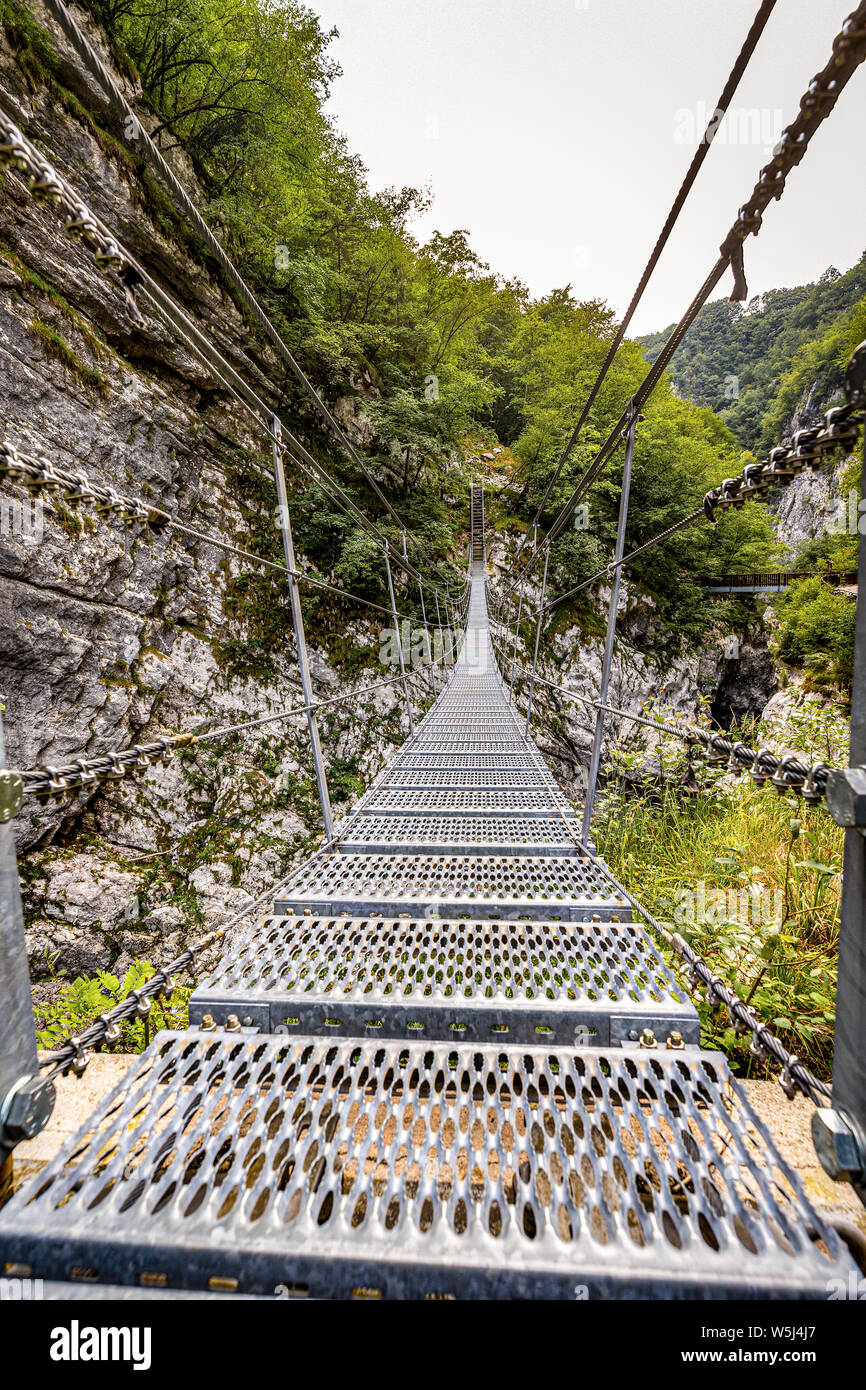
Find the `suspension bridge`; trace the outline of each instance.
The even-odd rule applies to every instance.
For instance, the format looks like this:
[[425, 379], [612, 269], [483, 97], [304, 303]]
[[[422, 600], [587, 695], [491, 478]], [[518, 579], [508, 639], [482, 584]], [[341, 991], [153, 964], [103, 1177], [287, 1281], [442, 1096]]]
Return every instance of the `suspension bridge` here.
[[778, 593], [791, 585], [810, 578], [818, 578], [832, 587], [851, 586], [857, 584], [858, 575], [856, 571], [850, 572], [755, 571], [743, 573], [729, 573], [704, 581], [704, 589], [711, 594]]
[[270, 1294], [279, 1286], [316, 1297], [573, 1297], [576, 1282], [595, 1295], [820, 1294], [832, 1274], [847, 1276], [850, 1258], [835, 1233], [822, 1225], [719, 1055], [700, 1051], [698, 1016], [601, 862], [581, 845], [573, 813], [519, 719], [496, 663], [487, 619], [480, 488], [473, 489], [470, 588], [465, 633], [449, 682], [418, 728], [338, 831], [335, 849], [317, 855], [293, 876], [268, 913], [247, 927], [191, 998], [188, 1032], [160, 1035], [87, 1123], [86, 1132], [12, 1201], [0, 1218], [0, 1249], [8, 1264], [49, 1280]]
[[[137, 1296], [376, 1298], [619, 1297], [825, 1297], [829, 1280], [857, 1273], [846, 1243], [815, 1211], [720, 1053], [702, 1050], [694, 989], [750, 1038], [754, 1057], [778, 1063], [782, 1085], [815, 1101], [818, 1154], [832, 1176], [863, 1186], [863, 916], [866, 726], [866, 610], [860, 606], [850, 769], [835, 769], [611, 707], [608, 691], [621, 572], [638, 553], [676, 530], [768, 494], [835, 450], [855, 447], [866, 409], [866, 346], [851, 359], [845, 405], [715, 490], [679, 524], [626, 554], [629, 484], [640, 411], [690, 322], [728, 267], [743, 292], [743, 244], [866, 53], [866, 4], [859, 5], [722, 249], [722, 258], [542, 542], [537, 533], [495, 595], [488, 592], [483, 489], [472, 485], [466, 582], [424, 576], [429, 559], [376, 485], [401, 546], [370, 520], [0, 109], [0, 155], [22, 175], [26, 192], [54, 203], [100, 269], [116, 277], [134, 313], [158, 312], [254, 420], [271, 443], [285, 563], [270, 562], [210, 534], [203, 539], [288, 578], [303, 704], [230, 731], [306, 716], [324, 827], [323, 844], [309, 860], [217, 934], [222, 955], [191, 995], [188, 1028], [159, 1033], [68, 1145], [0, 1211], [0, 1266], [10, 1275], [43, 1279], [52, 1297]], [[606, 717], [628, 718], [680, 737], [713, 760], [830, 809], [847, 831], [834, 1088], [816, 1079], [728, 984], [640, 903], [640, 886], [618, 883], [589, 838]], [[458, 637], [454, 662], [425, 666], [434, 702], [419, 721], [399, 635], [399, 674], [343, 698], [400, 685], [410, 736], [347, 817], [334, 822], [316, 719], [325, 702], [313, 694], [299, 593], [313, 578], [296, 564], [283, 460], [288, 459], [382, 544], [391, 620], [400, 633], [392, 560], [417, 587], [425, 632], [442, 632], [440, 601]], [[46, 1124], [57, 1074], [83, 1071], [92, 1049], [116, 1041], [122, 1020], [148, 1017], [151, 999], [198, 959], [191, 949], [42, 1060], [36, 1057], [11, 827], [24, 799], [72, 797], [227, 731], [165, 736], [151, 744], [0, 776], [0, 975], [8, 1005], [0, 1038], [0, 1143], [7, 1153]], [[551, 546], [575, 505], [623, 436], [626, 446], [615, 559], [582, 587], [608, 578], [612, 588], [599, 699], [553, 687], [596, 713], [587, 802], [580, 822], [531, 738], [543, 679], [538, 660], [546, 615], [573, 594], [546, 596]], [[4, 440], [0, 471], [11, 482], [94, 509], [104, 523], [203, 535], [152, 504], [105, 488]], [[48, 7], [124, 116], [130, 108], [59, 0]], [[723, 97], [726, 106], [773, 5], [765, 0]], [[535, 618], [533, 664], [517, 661], [520, 623]], [[353, 462], [375, 483], [313, 388], [305, 384]], [[529, 615], [528, 569], [545, 557], [538, 607]], [[276, 332], [229, 262], [234, 283], [271, 337]], [[664, 943], [682, 963], [688, 990], [659, 953]], [[182, 189], [177, 197], [196, 226], [202, 221]], [[699, 154], [678, 201], [681, 207], [704, 153]]]

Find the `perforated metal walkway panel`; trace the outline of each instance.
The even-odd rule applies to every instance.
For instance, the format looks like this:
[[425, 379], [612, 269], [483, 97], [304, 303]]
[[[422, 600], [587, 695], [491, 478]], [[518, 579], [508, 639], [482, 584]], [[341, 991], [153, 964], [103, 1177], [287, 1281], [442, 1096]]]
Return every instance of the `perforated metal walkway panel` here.
[[486, 916], [562, 921], [627, 920], [632, 915], [627, 903], [590, 862], [573, 856], [428, 854], [405, 853], [336, 853], [299, 871], [276, 901], [277, 913], [314, 913], [330, 915], [407, 914]]
[[192, 1000], [189, 1021], [199, 1023], [206, 1014], [223, 1025], [231, 1014], [266, 1031], [287, 1033], [490, 1042], [634, 1043], [648, 1027], [661, 1039], [678, 1032], [686, 1043], [698, 1044], [700, 1030], [692, 1007], [640, 927], [630, 923], [605, 928], [538, 922], [276, 918], [248, 928]]
[[854, 1268], [835, 1234], [821, 1224], [717, 1055], [406, 1043], [215, 1036], [162, 1034], [67, 1149], [5, 1209], [2, 1224], [3, 1257], [34, 1277], [271, 1295], [280, 1284], [299, 1296], [423, 1298], [826, 1296], [827, 1280]]
[[245, 929], [191, 999], [189, 1033], [161, 1035], [58, 1158], [0, 1213], [0, 1261], [50, 1282], [95, 1279], [99, 1285], [187, 1291], [215, 1289], [272, 1297], [277, 1286], [314, 1296], [403, 1298], [585, 1296], [826, 1296], [827, 1280], [855, 1269], [835, 1235], [821, 1225], [719, 1057], [700, 1053], [697, 1015], [608, 874], [579, 847], [574, 813], [509, 702], [489, 641], [484, 586], [483, 510], [479, 490], [473, 493], [471, 591], [465, 640], [447, 686], [424, 721], [336, 832], [336, 842], [297, 871], [268, 914]]

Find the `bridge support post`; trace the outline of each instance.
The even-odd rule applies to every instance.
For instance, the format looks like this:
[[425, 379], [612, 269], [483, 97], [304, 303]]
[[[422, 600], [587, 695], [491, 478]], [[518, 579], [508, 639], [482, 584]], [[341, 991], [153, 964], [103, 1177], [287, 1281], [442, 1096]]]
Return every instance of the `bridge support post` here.
[[[0, 1175], [13, 1148], [23, 1140], [32, 1138], [44, 1127], [53, 1109], [55, 1094], [53, 1083], [40, 1077], [14, 837], [13, 819], [21, 803], [21, 780], [15, 775], [4, 770], [0, 775], [0, 1000], [2, 1004], [2, 1023], [0, 1027]], [[2, 723], [0, 719], [0, 767], [6, 768]]]
[[445, 671], [444, 640], [438, 596], [438, 591], [434, 588], [434, 596], [437, 619], [437, 632], [442, 665], [441, 676], [443, 689], [447, 682]]
[[435, 676], [433, 672], [432, 651], [427, 623], [422, 581], [419, 574], [418, 583], [424, 633], [425, 646], [427, 663], [429, 669], [430, 681], [434, 695], [436, 692]]
[[[813, 1138], [820, 1161], [832, 1178], [852, 1183], [861, 1199], [866, 1204], [866, 979], [866, 595], [858, 588], [856, 613], [849, 770], [832, 772], [827, 782], [827, 806], [836, 821], [845, 828], [832, 1090], [832, 1108], [817, 1110], [812, 1120]], [[849, 364], [846, 384], [849, 403], [861, 410], [866, 408], [866, 341], [856, 351]], [[866, 575], [866, 537], [861, 520], [859, 540], [860, 584]], [[866, 439], [861, 496], [866, 501]]]
[[525, 570], [521, 580], [517, 618], [516, 621], [513, 645], [509, 686], [509, 701], [513, 704], [513, 693], [516, 658], [522, 614], [522, 608], [524, 595], [526, 574]]
[[550, 554], [549, 546], [545, 553], [545, 560], [535, 641], [525, 728], [525, 735], [528, 739], [530, 732], [530, 724], [533, 702], [536, 671], [544, 611], [544, 606]]
[[408, 684], [406, 675], [403, 648], [395, 597], [389, 554], [389, 548], [386, 541], [384, 548], [384, 552], [392, 613], [406, 708], [409, 726], [410, 736], [414, 736], [415, 730], [408, 690]]
[[282, 459], [281, 428], [279, 421], [275, 416], [272, 421], [273, 459], [281, 530], [286, 567], [290, 572], [288, 577], [292, 615], [304, 702], [307, 707], [307, 721], [313, 756], [315, 776], [323, 817], [326, 841], [331, 842], [334, 837], [333, 818], [315, 711], [311, 708], [314, 698], [303, 621], [299, 586], [295, 575], [296, 567], [285, 477]]
[[[486, 528], [482, 523], [482, 541], [483, 563], [486, 570], [487, 556]], [[485, 503], [484, 486], [482, 481], [481, 488], [481, 515], [483, 520], [486, 514]]]
[[[624, 553], [636, 432], [639, 415], [632, 403], [630, 421], [626, 434], [626, 450], [624, 463], [614, 561], [619, 563]], [[607, 703], [619, 599], [621, 566], [612, 571], [611, 586], [599, 701], [602, 706]], [[598, 777], [605, 725], [605, 712], [600, 708], [597, 713], [582, 826], [582, 841], [585, 846], [588, 842]]]

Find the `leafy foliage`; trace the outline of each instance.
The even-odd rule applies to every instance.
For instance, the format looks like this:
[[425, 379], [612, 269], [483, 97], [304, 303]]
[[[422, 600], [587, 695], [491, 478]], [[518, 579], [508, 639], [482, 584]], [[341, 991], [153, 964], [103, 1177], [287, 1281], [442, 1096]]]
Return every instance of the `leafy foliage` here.
[[804, 668], [810, 688], [836, 688], [849, 686], [853, 675], [856, 605], [846, 594], [835, 592], [819, 577], [811, 577], [793, 584], [777, 603], [780, 625], [776, 640], [777, 653], [790, 664]]
[[[716, 411], [743, 445], [760, 454], [776, 444], [805, 390], [812, 390], [816, 399], [823, 402], [841, 383], [841, 368], [847, 356], [866, 331], [866, 255], [843, 276], [831, 266], [816, 284], [770, 291], [744, 305], [718, 299], [705, 306], [672, 359], [672, 371], [678, 392]], [[640, 340], [650, 361], [654, 361], [674, 325]]]
[[[823, 1078], [829, 1077], [833, 1031], [843, 833], [822, 808], [810, 809], [769, 789], [696, 764], [701, 795], [686, 796], [674, 775], [684, 768], [682, 748], [666, 740], [658, 754], [667, 779], [635, 793], [622, 777], [608, 785], [599, 810], [598, 847], [612, 869], [671, 930], [677, 930], [729, 985], [775, 1028], [783, 1042]], [[843, 719], [834, 711], [805, 701], [785, 727], [785, 736], [812, 757], [839, 763], [848, 733]], [[756, 1066], [747, 1043], [701, 1002], [702, 1043], [723, 1048], [745, 1074]], [[622, 771], [634, 766], [635, 751], [619, 757]], [[676, 971], [679, 959], [657, 942]], [[740, 731], [748, 743], [750, 730]]]
[[[139, 989], [156, 973], [153, 965], [146, 961], [136, 961], [126, 972], [122, 979], [108, 971], [99, 971], [92, 977], [79, 976], [72, 980], [61, 980], [62, 972], [55, 974], [49, 961], [50, 977], [60, 985], [55, 997], [51, 1002], [35, 1004], [38, 1043], [41, 1048], [50, 1050], [71, 1035], [78, 1033], [102, 1013], [123, 1002], [133, 990]], [[152, 998], [149, 1022], [151, 1032], [186, 1027], [190, 988], [174, 984], [170, 995]], [[122, 1022], [115, 1050], [122, 1052], [140, 1051], [145, 1043], [145, 1023], [140, 1018]]]
[[[510, 369], [513, 378], [501, 386], [514, 392], [513, 413], [519, 433], [511, 448], [521, 461], [516, 480], [520, 495], [503, 498], [502, 511], [525, 509], [530, 518], [541, 502], [606, 352], [613, 326], [610, 313], [599, 304], [580, 304], [566, 290], [525, 308]], [[699, 507], [704, 494], [724, 476], [738, 472], [744, 461], [729, 430], [712, 411], [693, 405], [662, 385], [648, 402], [637, 435], [627, 538], [631, 550]], [[655, 634], [671, 655], [685, 643], [698, 642], [706, 631], [709, 614], [701, 581], [732, 569], [768, 566], [776, 546], [765, 508], [752, 504], [721, 519], [715, 528], [697, 525], [654, 547], [628, 568], [631, 590], [650, 595], [660, 615]], [[609, 557], [616, 531], [623, 455], [617, 450], [589, 491], [587, 517], [574, 520], [581, 529], [566, 529], [553, 548], [550, 582], [552, 592], [563, 592], [590, 578]], [[549, 524], [572, 492], [646, 372], [646, 361], [635, 343], [625, 343], [607, 377], [570, 458], [545, 504], [542, 525]], [[580, 620], [580, 608], [568, 612], [571, 619]]]

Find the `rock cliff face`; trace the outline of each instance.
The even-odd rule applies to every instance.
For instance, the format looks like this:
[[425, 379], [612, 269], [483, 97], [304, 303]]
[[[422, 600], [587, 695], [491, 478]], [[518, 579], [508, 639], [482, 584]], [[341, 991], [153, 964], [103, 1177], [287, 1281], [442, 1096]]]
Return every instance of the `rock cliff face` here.
[[849, 461], [844, 459], [832, 469], [816, 473], [804, 472], [794, 479], [779, 500], [774, 516], [776, 533], [782, 545], [786, 547], [792, 557], [796, 557], [808, 541], [818, 538], [825, 532], [831, 503], [838, 491], [840, 477]]
[[[754, 621], [731, 643], [731, 634], [721, 626], [710, 631], [702, 649], [668, 664], [654, 660], [643, 648], [654, 623], [651, 600], [644, 598], [637, 604], [626, 579], [621, 583], [618, 627], [608, 697], [609, 706], [639, 716], [646, 705], [675, 717], [694, 718], [706, 707], [723, 726], [746, 715], [759, 716], [779, 685], [767, 642], [767, 631], [763, 620]], [[540, 706], [549, 709], [545, 730], [535, 735], [551, 768], [571, 799], [581, 800], [594, 736], [596, 710], [540, 685], [536, 697]], [[539, 671], [545, 680], [587, 700], [598, 700], [605, 638], [586, 634], [574, 625], [561, 631], [552, 628], [541, 648]], [[637, 752], [637, 769], [650, 777], [659, 771], [658, 738], [654, 731], [609, 714], [606, 720], [603, 759], [614, 745]], [[502, 537], [487, 545], [493, 577], [505, 574], [513, 546]], [[536, 610], [541, 590], [529, 582], [524, 593], [525, 612]], [[519, 646], [517, 660], [531, 664], [532, 651]], [[610, 592], [602, 588], [599, 595], [599, 608], [605, 612]], [[509, 645], [504, 666], [508, 675], [513, 645]], [[523, 694], [519, 706], [526, 708]]]
[[[21, 769], [104, 753], [171, 732], [202, 730], [274, 713], [300, 702], [288, 606], [272, 593], [271, 623], [286, 636], [252, 674], [233, 658], [255, 637], [262, 599], [244, 605], [233, 582], [248, 566], [211, 544], [169, 532], [159, 536], [46, 503], [23, 530], [8, 503], [27, 495], [5, 484], [0, 557], [0, 670], [8, 764]], [[252, 517], [274, 504], [265, 443], [217, 380], [145, 306], [143, 326], [133, 327], [116, 286], [97, 272], [87, 251], [66, 236], [53, 206], [34, 203], [18, 173], [0, 174], [0, 431], [21, 450], [158, 505], [187, 524], [243, 547]], [[125, 968], [135, 957], [162, 960], [240, 910], [314, 843], [320, 830], [305, 721], [300, 718], [220, 741], [86, 796], [26, 807], [18, 821], [34, 973]], [[107, 224], [199, 323], [211, 339], [271, 404], [277, 400], [268, 352], [251, 346], [239, 311], [191, 254], [165, 198], [134, 166], [103, 123], [102, 95], [81, 76], [56, 32], [50, 78], [25, 78], [9, 38], [0, 27], [0, 103]], [[321, 720], [326, 755], [336, 771], [331, 794], [338, 805], [370, 778], [406, 729], [395, 687], [338, 708]], [[394, 675], [377, 663], [379, 623], [354, 622], [340, 609], [327, 615], [329, 632], [309, 633], [315, 686], [322, 698]], [[353, 662], [351, 682], [332, 658], [334, 645]], [[292, 420], [302, 437], [309, 424]]]
[[[795, 558], [808, 542], [825, 533], [832, 511], [832, 503], [839, 495], [841, 479], [850, 462], [849, 457], [836, 458], [833, 466], [816, 473], [806, 471], [795, 477], [781, 493], [778, 501], [773, 508], [775, 529], [780, 541]], [[817, 387], [812, 387], [802, 397], [786, 431], [786, 441], [790, 441], [798, 430], [823, 423], [824, 413], [842, 400], [840, 392], [826, 399], [818, 394]]]

